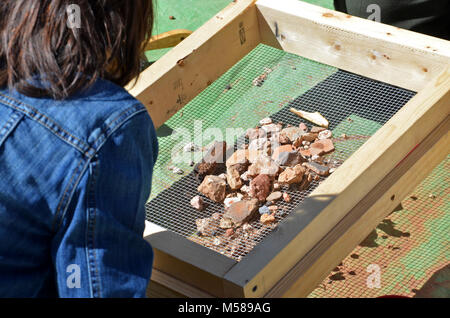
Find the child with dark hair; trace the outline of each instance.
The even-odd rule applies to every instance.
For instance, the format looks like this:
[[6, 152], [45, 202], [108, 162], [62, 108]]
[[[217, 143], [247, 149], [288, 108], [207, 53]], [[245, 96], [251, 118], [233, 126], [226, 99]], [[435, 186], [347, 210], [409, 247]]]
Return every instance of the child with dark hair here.
[[151, 0], [39, 0], [1, 0], [0, 5], [0, 281], [0, 297], [143, 297], [151, 274], [153, 253], [151, 247], [143, 238], [145, 212], [144, 207], [151, 188], [152, 169], [157, 157], [158, 145], [152, 121], [143, 105], [127, 93], [123, 86], [138, 76], [143, 44], [150, 35], [153, 17]]

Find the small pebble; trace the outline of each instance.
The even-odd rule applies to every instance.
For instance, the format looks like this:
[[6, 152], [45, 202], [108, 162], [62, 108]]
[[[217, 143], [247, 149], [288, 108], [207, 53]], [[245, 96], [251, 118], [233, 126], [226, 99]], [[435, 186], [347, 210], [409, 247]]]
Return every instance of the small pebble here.
[[175, 20], [175, 17], [173, 16], [169, 16], [170, 21], [171, 20]]
[[184, 174], [184, 171], [182, 169], [175, 167], [174, 167], [172, 171], [175, 175], [176, 174], [180, 175]]
[[244, 232], [245, 231], [251, 231], [253, 228], [249, 223], [245, 223], [242, 228]]
[[268, 117], [269, 118], [265, 118], [263, 119], [258, 123], [262, 126], [272, 124], [272, 119]]
[[347, 139], [348, 136], [344, 133], [340, 136], [342, 137], [340, 138]]
[[289, 203], [291, 200], [290, 195], [288, 193], [284, 192], [283, 195], [283, 199], [284, 201]]
[[268, 207], [271, 212], [274, 212], [278, 210], [278, 206], [274, 205], [272, 205]]
[[279, 183], [274, 183], [273, 187], [274, 189], [275, 190], [281, 189], [279, 188], [281, 187]]
[[190, 161], [189, 164], [189, 166], [193, 167], [195, 164], [195, 162], [194, 161]]
[[226, 237], [230, 237], [231, 236], [235, 233], [233, 228], [230, 228], [226, 230], [225, 235]]
[[318, 160], [320, 157], [319, 155], [313, 155], [311, 158], [312, 161]]
[[431, 195], [430, 193], [429, 198], [434, 199], [436, 198], [436, 195], [432, 194]]
[[213, 243], [215, 246], [218, 246], [222, 244], [221, 240], [218, 238], [216, 238]]
[[191, 142], [187, 144], [183, 147], [184, 152], [197, 152], [201, 150], [201, 147], [200, 147], [195, 144]]
[[275, 218], [274, 215], [270, 214], [265, 214], [261, 215], [260, 221], [261, 223], [266, 225], [271, 223], [275, 222]]
[[268, 206], [265, 205], [259, 208], [259, 212], [261, 215], [266, 214], [270, 214], [271, 212]]
[[325, 130], [323, 131], [318, 134], [318, 138], [319, 140], [328, 139], [332, 137], [332, 132], [329, 130]]

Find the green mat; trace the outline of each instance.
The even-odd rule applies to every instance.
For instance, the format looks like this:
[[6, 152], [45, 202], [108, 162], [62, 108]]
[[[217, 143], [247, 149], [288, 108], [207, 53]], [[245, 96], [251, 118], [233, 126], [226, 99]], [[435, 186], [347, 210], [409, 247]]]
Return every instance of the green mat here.
[[[300, 95], [304, 93], [335, 72], [336, 68], [318, 63], [265, 45], [259, 45], [245, 57], [171, 118], [157, 131], [160, 148], [159, 157], [155, 166], [150, 200], [183, 176], [177, 175], [168, 169], [172, 165], [182, 169], [186, 173], [192, 171], [189, 160], [198, 162], [202, 156], [201, 151], [193, 154], [183, 152], [183, 146], [191, 141], [200, 146], [206, 146], [214, 140], [225, 140], [213, 135], [209, 138], [202, 138], [201, 132], [211, 128], [219, 129], [223, 137], [228, 136], [226, 129], [240, 128], [237, 132], [235, 140], [227, 140], [231, 145], [244, 130], [258, 124], [259, 120], [276, 112]], [[252, 81], [268, 69], [272, 69], [262, 87], [255, 86]]]

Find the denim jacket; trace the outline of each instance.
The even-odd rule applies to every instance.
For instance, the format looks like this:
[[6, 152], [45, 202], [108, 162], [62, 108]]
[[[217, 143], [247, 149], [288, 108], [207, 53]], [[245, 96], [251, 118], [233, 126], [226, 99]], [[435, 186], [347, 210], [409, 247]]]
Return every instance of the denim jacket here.
[[98, 80], [90, 89], [64, 101], [58, 101], [47, 98], [33, 98], [5, 90], [0, 90], [0, 297], [144, 297], [151, 273], [153, 255], [151, 247], [143, 238], [145, 213], [144, 206], [150, 192], [153, 166], [157, 158], [158, 147], [154, 126], [143, 105], [127, 93], [124, 89], [104, 80]]

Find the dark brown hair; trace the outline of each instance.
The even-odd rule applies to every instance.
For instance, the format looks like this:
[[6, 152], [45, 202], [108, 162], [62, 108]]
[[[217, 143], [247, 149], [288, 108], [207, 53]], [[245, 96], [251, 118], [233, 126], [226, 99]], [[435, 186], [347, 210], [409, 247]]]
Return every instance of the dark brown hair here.
[[[143, 42], [150, 36], [153, 20], [153, 8], [151, 0], [0, 0], [0, 87], [8, 87], [26, 95], [35, 97], [48, 96], [58, 99], [63, 99], [91, 86], [99, 77], [123, 86], [139, 75]], [[69, 20], [71, 15], [67, 8], [73, 8], [73, 4], [79, 7], [80, 28], [75, 27]], [[45, 79], [45, 86], [37, 84], [34, 78]]]

